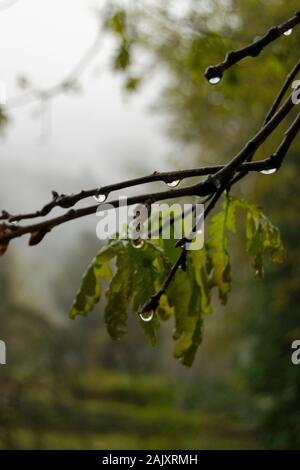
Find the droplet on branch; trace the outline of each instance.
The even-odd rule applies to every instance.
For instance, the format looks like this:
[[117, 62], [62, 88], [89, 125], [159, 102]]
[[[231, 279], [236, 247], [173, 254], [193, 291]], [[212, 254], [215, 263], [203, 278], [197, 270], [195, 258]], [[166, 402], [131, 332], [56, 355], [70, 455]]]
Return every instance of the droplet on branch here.
[[259, 173], [266, 175], [270, 175], [275, 173], [279, 170], [276, 168], [273, 168], [269, 169], [263, 170]]
[[95, 200], [99, 203], [101, 203], [105, 202], [105, 201], [107, 197], [107, 195], [105, 194], [96, 194], [93, 196]]
[[147, 322], [151, 322], [153, 320], [154, 316], [154, 312], [152, 309], [151, 311], [147, 312], [140, 313], [139, 315], [142, 321]]
[[180, 180], [173, 180], [175, 181], [168, 182], [167, 185], [168, 186], [171, 188], [175, 188], [176, 187], [180, 184]]
[[141, 249], [144, 245], [144, 239], [143, 241], [140, 237], [139, 239], [133, 240], [132, 241], [132, 247], [136, 249]]

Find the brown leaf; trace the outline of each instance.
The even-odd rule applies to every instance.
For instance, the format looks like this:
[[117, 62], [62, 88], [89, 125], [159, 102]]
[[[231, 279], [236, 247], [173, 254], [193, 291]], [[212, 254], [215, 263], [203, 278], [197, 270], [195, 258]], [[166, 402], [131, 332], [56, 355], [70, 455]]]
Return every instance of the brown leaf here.
[[[7, 250], [9, 243], [9, 241], [5, 241], [5, 242], [0, 243], [0, 256], [2, 256]], [[6, 224], [0, 224], [0, 236], [5, 234], [9, 232], [10, 231]]]
[[39, 244], [43, 239], [48, 232], [50, 230], [44, 229], [40, 229], [42, 230], [39, 230], [31, 232], [31, 234], [29, 242], [29, 246], [33, 246]]

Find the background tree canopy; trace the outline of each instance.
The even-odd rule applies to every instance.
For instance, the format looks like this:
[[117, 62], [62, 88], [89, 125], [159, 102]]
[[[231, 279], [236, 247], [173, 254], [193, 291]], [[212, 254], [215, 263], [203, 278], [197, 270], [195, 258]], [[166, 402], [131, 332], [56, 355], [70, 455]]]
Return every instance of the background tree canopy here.
[[[208, 245], [200, 252], [192, 253], [187, 272], [179, 272], [160, 306], [160, 320], [175, 318], [174, 355], [186, 365], [192, 365], [205, 328], [204, 340], [191, 370], [185, 370], [170, 360], [170, 321], [163, 324], [154, 350], [145, 345], [135, 315], [128, 317], [128, 337], [118, 343], [111, 343], [103, 329], [104, 320], [112, 337], [117, 339], [124, 334], [127, 304], [132, 300], [136, 312], [156, 290], [165, 268], [175, 258], [170, 243], [145, 244], [141, 251], [118, 242], [102, 250], [87, 272], [85, 284], [71, 311], [72, 316], [89, 313], [100, 296], [97, 278], [102, 277], [104, 290], [112, 274], [106, 262], [116, 257], [117, 271], [110, 285], [105, 315], [102, 300], [94, 314], [73, 323], [66, 321], [66, 314], [88, 260], [93, 258], [100, 248], [90, 234], [84, 234], [76, 247], [71, 248], [49, 280], [49, 289], [62, 314], [54, 319], [45, 314], [50, 307], [30, 296], [30, 288], [20, 295], [16, 273], [20, 268], [20, 257], [9, 251], [1, 261], [1, 335], [8, 343], [12, 352], [11, 365], [0, 369], [3, 377], [1, 427], [1, 444], [3, 448], [43, 447], [144, 448], [194, 448], [300, 448], [299, 371], [290, 361], [292, 340], [299, 338], [298, 310], [299, 280], [297, 152], [300, 143], [297, 140], [279, 172], [271, 176], [255, 173], [234, 188], [216, 209], [210, 221]], [[255, 134], [287, 73], [294, 66], [299, 39], [299, 31], [270, 45], [257, 59], [249, 58], [227, 71], [219, 85], [213, 88], [203, 77], [204, 68], [222, 60], [227, 51], [247, 44], [270, 27], [289, 18], [297, 8], [297, 2], [263, 1], [216, 2], [190, 2], [176, 10], [176, 2], [125, 3], [107, 2], [99, 14], [104, 27], [102, 34], [112, 36], [111, 65], [127, 93], [142, 93], [148, 82], [158, 77], [160, 90], [155, 100], [154, 111], [164, 116], [164, 127], [171, 140], [178, 142], [172, 155], [168, 157], [168, 166], [182, 168], [225, 163]], [[254, 281], [245, 252], [245, 226], [240, 223], [243, 211], [248, 216], [247, 243], [250, 259], [259, 277], [262, 272], [262, 249], [255, 247], [256, 232], [251, 233], [251, 226], [259, 226], [273, 258], [282, 260], [282, 246], [278, 232], [269, 220], [279, 227], [286, 252], [285, 264], [278, 266], [267, 264], [264, 282]], [[273, 152], [281, 140], [284, 127], [280, 127], [261, 147], [256, 158], [264, 159]], [[153, 322], [140, 322], [150, 343], [154, 345], [158, 320], [156, 316]], [[217, 296], [225, 305], [231, 282], [227, 276], [230, 250], [233, 291], [226, 307], [220, 307]], [[148, 286], [141, 293], [140, 284]], [[212, 285], [206, 285], [212, 274]], [[214, 315], [206, 315], [213, 307]], [[190, 316], [190, 309], [198, 314]]]

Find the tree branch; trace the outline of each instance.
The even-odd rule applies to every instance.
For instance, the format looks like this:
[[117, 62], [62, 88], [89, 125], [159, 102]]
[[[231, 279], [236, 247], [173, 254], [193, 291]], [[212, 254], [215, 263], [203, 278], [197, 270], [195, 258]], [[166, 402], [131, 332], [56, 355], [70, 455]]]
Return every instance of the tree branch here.
[[270, 120], [278, 108], [284, 96], [288, 90], [291, 86], [295, 78], [300, 70], [300, 59], [287, 77], [278, 95], [268, 113], [265, 120], [265, 124]]
[[[261, 171], [280, 167], [300, 129], [300, 113], [285, 133], [282, 141], [272, 156], [262, 161], [250, 162], [257, 150], [284, 120], [295, 106], [291, 94], [279, 109], [280, 104], [292, 81], [299, 71], [300, 63], [298, 62], [285, 81], [267, 116], [264, 124], [252, 139], [225, 165], [162, 173], [155, 172], [151, 175], [69, 195], [60, 195], [53, 190], [52, 200], [41, 209], [33, 213], [12, 215], [4, 210], [0, 219], [9, 222], [0, 224], [0, 255], [5, 252], [9, 243], [13, 239], [31, 233], [29, 244], [34, 245], [42, 241], [46, 234], [54, 228], [68, 221], [73, 220], [101, 211], [120, 206], [120, 200], [114, 200], [108, 203], [97, 204], [79, 209], [71, 209], [60, 216], [26, 226], [15, 225], [23, 219], [33, 219], [48, 215], [54, 207], [59, 207], [64, 209], [72, 207], [78, 202], [86, 198], [101, 194], [108, 196], [111, 192], [156, 181], [161, 181], [167, 183], [196, 176], [208, 176], [205, 180], [184, 188], [139, 195], [128, 198], [127, 206], [144, 203], [150, 204], [159, 201], [187, 196], [198, 196], [207, 197], [208, 204], [204, 212], [205, 219], [212, 210], [224, 191], [230, 188], [234, 183], [243, 178], [251, 171]], [[208, 80], [215, 78], [221, 78], [224, 71], [247, 56], [258, 56], [263, 48], [300, 23], [300, 10], [295, 16], [281, 25], [272, 28], [263, 36], [244, 48], [237, 51], [229, 52], [223, 62], [206, 70], [205, 75]], [[182, 249], [177, 260], [171, 268], [162, 286], [157, 293], [148, 300], [142, 309], [142, 313], [156, 309], [162, 296], [166, 291], [180, 266], [185, 266], [187, 253], [187, 243], [191, 242], [192, 238], [184, 238], [176, 244]]]
[[226, 56], [224, 61], [216, 65], [208, 67], [205, 72], [205, 76], [208, 81], [215, 79], [221, 79], [225, 71], [246, 57], [255, 57], [259, 55], [264, 48], [284, 34], [288, 30], [292, 29], [300, 23], [300, 11], [297, 11], [294, 16], [284, 23], [280, 25], [270, 28], [265, 35], [257, 39], [252, 43], [241, 49], [236, 51], [229, 51]]
[[[128, 206], [150, 201], [153, 203], [158, 201], [188, 196], [201, 196], [203, 197], [217, 193], [220, 187], [229, 183], [238, 169], [247, 159], [251, 154], [251, 157], [267, 138], [278, 126], [284, 119], [294, 106], [291, 95], [272, 118], [245, 146], [232, 160], [212, 175], [210, 175], [203, 181], [185, 188], [140, 195], [128, 198], [127, 203]], [[6, 245], [13, 239], [31, 232], [31, 237], [29, 243], [31, 246], [41, 242], [45, 235], [55, 227], [71, 220], [77, 219], [95, 213], [97, 209], [105, 210], [106, 204], [98, 204], [75, 210], [72, 209], [60, 216], [35, 224], [24, 226], [19, 226], [2, 224], [0, 232], [0, 245]], [[110, 207], [120, 207], [120, 200], [109, 201]], [[2, 217], [10, 217], [7, 213], [3, 212]], [[271, 163], [267, 159], [268, 166]], [[248, 163], [249, 167], [254, 163]], [[54, 194], [54, 199], [56, 198], [56, 194]], [[129, 187], [128, 182], [126, 187]]]
[[[186, 244], [191, 242], [193, 234], [196, 233], [198, 221], [189, 237], [184, 237], [176, 243], [176, 246], [181, 248], [181, 252], [176, 261], [171, 268], [166, 278], [161, 287], [144, 305], [141, 310], [141, 314], [143, 314], [157, 309], [161, 298], [166, 292], [171, 282], [181, 265], [186, 262], [186, 258], [188, 252]], [[278, 169], [287, 153], [287, 152], [300, 129], [300, 112], [297, 117], [289, 129], [286, 131], [284, 139], [271, 158], [273, 162], [273, 168], [276, 164]], [[224, 191], [233, 185], [231, 180], [227, 181], [225, 180], [210, 200], [208, 206], [205, 208], [204, 215], [205, 220], [209, 214], [213, 209]], [[245, 177], [247, 173], [240, 172], [241, 177]]]
[[[6, 220], [9, 222], [18, 222], [27, 219], [32, 219], [47, 216], [55, 207], [66, 208], [70, 208], [80, 201], [101, 194], [108, 196], [112, 192], [154, 182], [160, 182], [169, 183], [174, 181], [187, 179], [192, 177], [213, 175], [225, 167], [222, 165], [217, 165], [215, 166], [210, 166], [194, 169], [181, 170], [166, 172], [155, 172], [147, 176], [128, 180], [98, 188], [94, 188], [89, 190], [83, 190], [78, 193], [69, 195], [61, 194], [59, 195], [56, 191], [52, 191], [52, 200], [48, 203], [44, 205], [41, 209], [34, 212], [14, 215], [4, 210], [0, 216], [0, 220]], [[256, 172], [271, 169], [271, 161], [267, 159], [240, 165], [238, 171], [245, 172]]]

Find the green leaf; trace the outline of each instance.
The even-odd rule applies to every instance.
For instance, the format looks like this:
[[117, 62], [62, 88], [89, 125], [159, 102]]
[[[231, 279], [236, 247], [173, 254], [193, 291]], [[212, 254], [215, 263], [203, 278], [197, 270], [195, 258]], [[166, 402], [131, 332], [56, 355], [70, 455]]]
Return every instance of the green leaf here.
[[276, 263], [282, 263], [285, 259], [285, 251], [282, 242], [279, 230], [271, 222], [262, 212], [260, 209], [255, 206], [248, 204], [247, 209], [247, 225], [246, 230], [247, 246], [247, 250], [250, 256], [252, 266], [253, 266], [256, 272], [256, 277], [262, 279], [264, 275], [264, 261], [265, 253], [269, 254], [270, 261]]
[[105, 310], [105, 321], [108, 332], [112, 339], [117, 340], [121, 338], [126, 333], [127, 317], [128, 308], [132, 298], [133, 290], [132, 277], [133, 267], [127, 250], [123, 245], [123, 249], [118, 251], [116, 263], [116, 272], [111, 282], [106, 295], [107, 299], [107, 304]]
[[197, 350], [202, 340], [202, 315], [199, 300], [194, 304], [196, 290], [199, 289], [194, 277], [194, 269], [188, 268], [188, 276], [182, 272], [178, 273], [172, 284], [168, 295], [170, 304], [173, 306], [175, 314], [175, 327], [173, 337], [176, 342], [173, 352], [174, 357], [181, 361], [182, 364], [188, 367], [192, 365]]
[[264, 274], [263, 257], [264, 253], [263, 242], [263, 229], [259, 217], [259, 212], [257, 214], [253, 211], [248, 210], [247, 215], [247, 223], [246, 230], [247, 246], [246, 244], [248, 254], [250, 255], [251, 263], [256, 272], [256, 276], [258, 279], [262, 279]]
[[100, 300], [102, 288], [101, 285], [101, 279], [110, 280], [112, 276], [112, 270], [108, 263], [117, 253], [120, 248], [120, 242], [112, 242], [102, 249], [92, 261], [83, 276], [80, 288], [76, 296], [69, 313], [70, 317], [73, 319], [78, 315], [85, 316], [93, 310], [95, 306]]
[[201, 311], [204, 313], [212, 313], [211, 304], [211, 291], [212, 285], [210, 281], [211, 271], [211, 260], [210, 255], [206, 247], [202, 248], [204, 249], [192, 251], [190, 255], [191, 260], [195, 274], [195, 280], [198, 287], [198, 295], [200, 299], [201, 305]]
[[[187, 367], [191, 367], [192, 366], [198, 349], [202, 342], [203, 334], [203, 320], [201, 316], [199, 316], [195, 325], [194, 324], [193, 333], [189, 347], [185, 349], [184, 353], [182, 356], [181, 360], [182, 364], [186, 366]], [[178, 349], [178, 344], [177, 347]]]
[[174, 307], [172, 307], [169, 303], [168, 296], [165, 294], [163, 294], [160, 299], [160, 302], [157, 311], [158, 316], [163, 320], [165, 321], [167, 320], [174, 315]]
[[[238, 208], [244, 210], [246, 215], [246, 248], [248, 253], [257, 278], [262, 279], [264, 275], [264, 264], [265, 254], [268, 254], [271, 262], [278, 263], [282, 263], [285, 259], [285, 251], [282, 242], [279, 229], [273, 225], [269, 219], [265, 216], [260, 208], [255, 205], [243, 200], [231, 196], [224, 202], [222, 212], [216, 215], [212, 220], [212, 224], [210, 228], [210, 234], [212, 237], [211, 247], [214, 252], [212, 255], [215, 267], [215, 275], [214, 279], [219, 288], [221, 284], [221, 298], [225, 292], [225, 300], [230, 288], [230, 262], [227, 250], [228, 239], [225, 233], [226, 229], [232, 232], [236, 232], [236, 212]], [[227, 281], [228, 292], [226, 292], [226, 285], [222, 286], [222, 279]], [[220, 248], [222, 244], [223, 239], [223, 249]]]
[[218, 288], [220, 301], [224, 306], [226, 303], [228, 294], [231, 288], [231, 270], [230, 259], [227, 247], [228, 247], [228, 238], [226, 232], [226, 230], [236, 231], [235, 222], [235, 208], [231, 207], [230, 199], [226, 198], [222, 208], [222, 211], [214, 216], [209, 227], [209, 247], [211, 251], [211, 257], [213, 265], [213, 282]]
[[[129, 309], [138, 317], [147, 340], [153, 347], [156, 343], [156, 334], [161, 322], [174, 317], [175, 325], [173, 336], [175, 344], [172, 354], [186, 366], [191, 366], [202, 340], [203, 324], [203, 315], [211, 312], [211, 293], [213, 288], [217, 286], [221, 303], [225, 303], [231, 287], [230, 259], [228, 249], [228, 232], [236, 233], [237, 229], [237, 210], [242, 209], [246, 215], [246, 230], [247, 250], [258, 277], [263, 277], [263, 265], [265, 254], [268, 253], [271, 261], [281, 263], [284, 259], [284, 251], [279, 231], [262, 212], [258, 207], [245, 201], [227, 196], [223, 203], [221, 211], [212, 217], [208, 231], [209, 239], [202, 249], [190, 251], [187, 256], [187, 271], [179, 270], [166, 292], [161, 296], [159, 305], [151, 322], [145, 322], [138, 316], [143, 306], [161, 287], [171, 267], [178, 257], [181, 248], [176, 248], [173, 227], [169, 239], [158, 238], [152, 241], [144, 241], [142, 248], [137, 249], [132, 246], [131, 242], [119, 240], [109, 242], [107, 246], [101, 250], [92, 262], [83, 277], [81, 287], [72, 306], [70, 314], [73, 319], [78, 315], [87, 315], [101, 298], [102, 280], [111, 280], [106, 296], [105, 321], [108, 332], [113, 339], [120, 339], [126, 332]], [[163, 226], [164, 214], [162, 219], [157, 218], [153, 223], [158, 229]], [[114, 276], [108, 262], [116, 258]]]
[[[146, 302], [156, 291], [160, 286], [163, 280], [165, 274], [171, 265], [164, 252], [159, 246], [151, 242], [145, 241], [143, 249], [137, 250], [131, 247], [131, 254], [130, 259], [133, 266], [133, 282], [134, 288], [133, 311], [138, 313]], [[170, 314], [170, 305], [169, 307], [166, 297], [165, 299], [161, 299], [160, 306], [157, 313], [154, 315], [154, 319], [150, 322], [145, 322], [141, 320], [141, 325], [144, 331], [145, 336], [150, 345], [153, 346], [156, 344], [156, 332], [160, 325], [159, 316], [164, 316]]]

